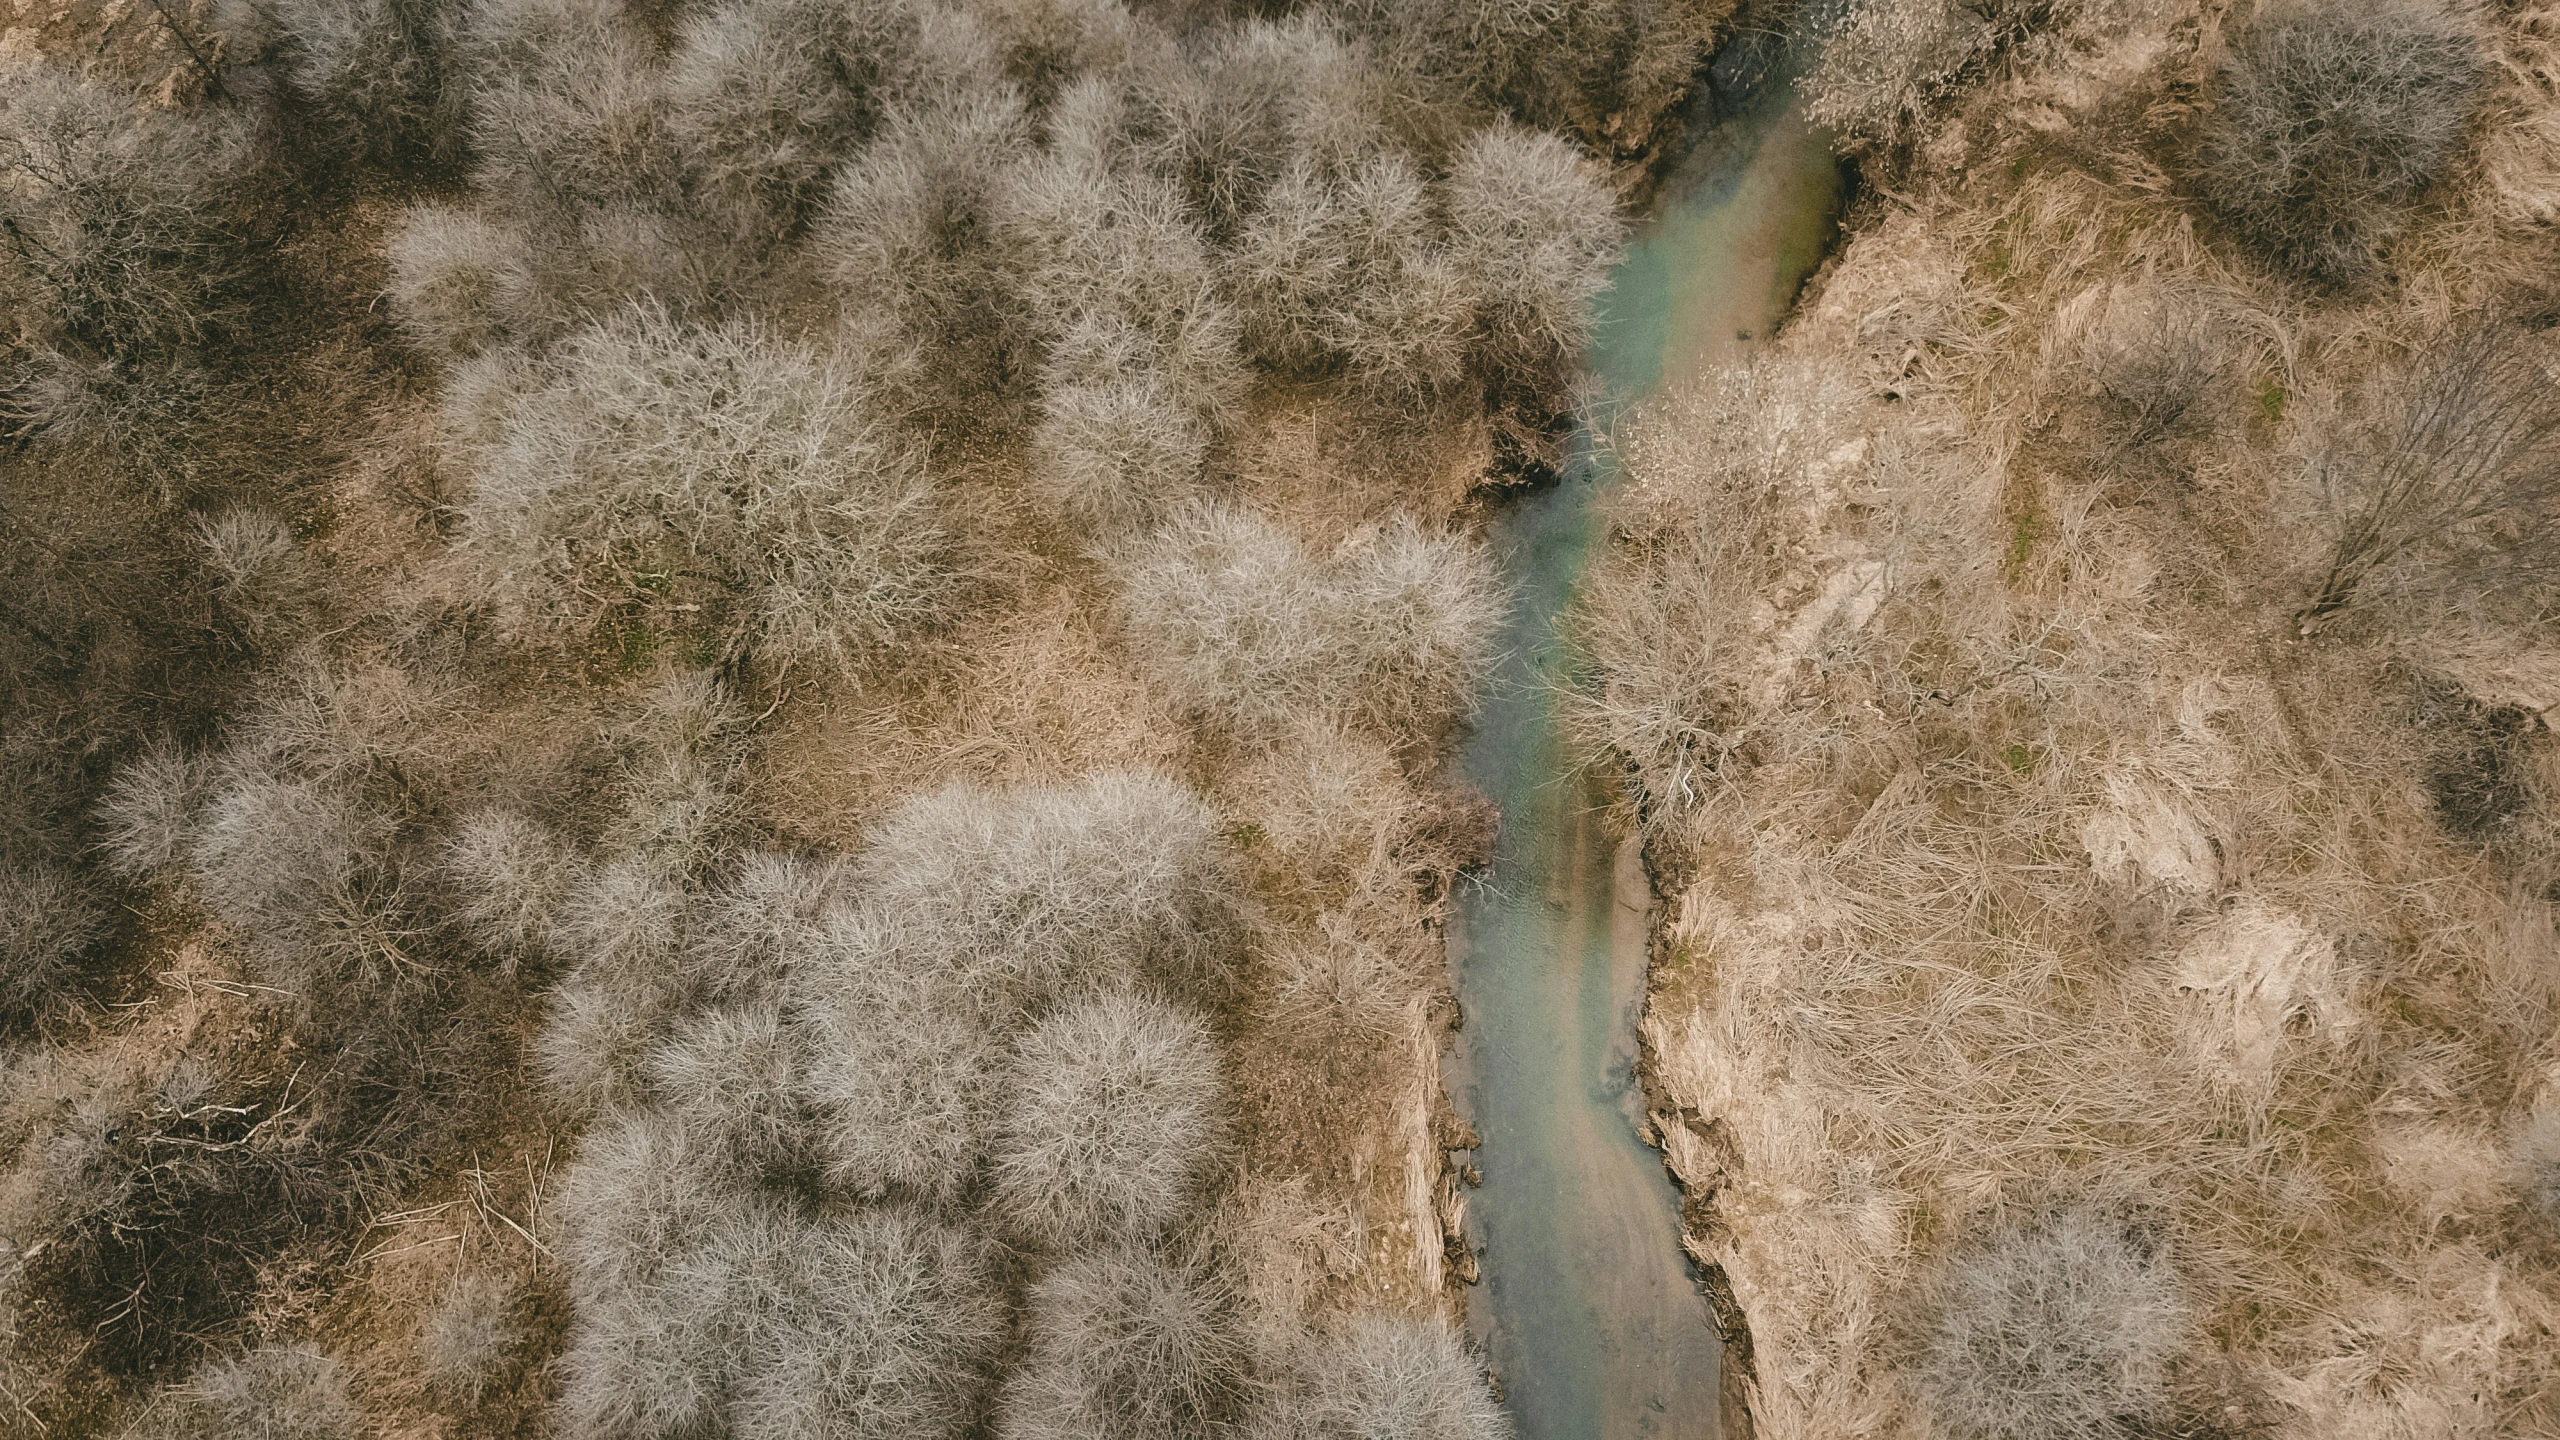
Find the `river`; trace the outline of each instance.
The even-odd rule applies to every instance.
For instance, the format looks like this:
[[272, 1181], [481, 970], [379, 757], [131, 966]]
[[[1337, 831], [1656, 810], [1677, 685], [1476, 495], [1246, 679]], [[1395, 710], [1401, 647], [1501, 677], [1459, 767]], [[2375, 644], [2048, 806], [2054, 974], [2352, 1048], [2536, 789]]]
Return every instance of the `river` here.
[[[1666, 1440], [1718, 1433], [1719, 1347], [1701, 1282], [1683, 1251], [1679, 1198], [1659, 1155], [1640, 1138], [1645, 1100], [1635, 1076], [1652, 894], [1635, 846], [1601, 824], [1604, 799], [1560, 734], [1555, 697], [1571, 666], [1558, 623], [1599, 532], [1593, 497], [1613, 478], [1605, 450], [1584, 434], [1561, 480], [1504, 508], [1491, 534], [1514, 590], [1499, 664], [1459, 761], [1468, 780], [1501, 805], [1503, 820], [1490, 866], [1462, 896], [1451, 945], [1464, 1019], [1452, 1059], [1456, 1090], [1482, 1141], [1473, 1158], [1484, 1179], [1468, 1205], [1484, 1282], [1470, 1295], [1470, 1328], [1486, 1347], [1523, 1440]], [[1756, 82], [1728, 55], [1691, 123], [1690, 145], [1602, 297], [1590, 367], [1602, 390], [1599, 419], [1761, 342], [1821, 257], [1836, 220], [1843, 182], [1826, 140], [1797, 112], [1783, 68]]]

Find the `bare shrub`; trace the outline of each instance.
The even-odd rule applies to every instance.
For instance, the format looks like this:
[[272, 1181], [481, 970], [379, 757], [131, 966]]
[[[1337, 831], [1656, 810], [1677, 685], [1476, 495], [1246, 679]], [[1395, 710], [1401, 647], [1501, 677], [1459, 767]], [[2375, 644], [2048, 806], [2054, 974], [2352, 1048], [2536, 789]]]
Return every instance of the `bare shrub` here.
[[752, 1288], [737, 1308], [748, 1323], [730, 1415], [738, 1433], [788, 1440], [930, 1440], [967, 1434], [982, 1408], [994, 1357], [1012, 1327], [977, 1243], [955, 1229], [900, 1209], [855, 1211], [812, 1223], [795, 1219], [735, 1232], [705, 1257]]
[[1176, 780], [1144, 771], [1101, 771], [1074, 783], [991, 788], [960, 782], [905, 802], [886, 820], [860, 859], [856, 872], [871, 905], [904, 932], [939, 950], [983, 1005], [999, 1015], [1040, 1006], [1074, 987], [1144, 979], [1185, 995], [1220, 995], [1229, 979], [1237, 936], [1233, 863], [1212, 810]]
[[[999, 222], [1016, 258], [1026, 313], [1053, 349], [1050, 382], [1111, 370], [1126, 350], [1163, 375], [1183, 403], [1206, 418], [1222, 422], [1238, 398], [1244, 380], [1235, 315], [1217, 283], [1217, 267], [1206, 237], [1186, 214], [1180, 193], [1171, 183], [1144, 172], [1115, 167], [1108, 155], [1083, 154], [1075, 143], [1079, 131], [1062, 126], [1051, 150], [1013, 173], [999, 201]], [[1062, 104], [1095, 94], [1080, 86]]]
[[1593, 301], [1607, 281], [1622, 235], [1614, 196], [1568, 144], [1553, 136], [1501, 124], [1479, 133], [1455, 160], [1444, 197], [1452, 258], [1477, 307], [1481, 363], [1496, 375], [1540, 385], [1577, 362], [1588, 344]]
[[645, 708], [621, 736], [629, 751], [619, 787], [620, 812], [606, 829], [606, 846], [689, 878], [705, 878], [736, 841], [743, 814], [735, 789], [742, 767], [741, 743], [747, 722], [730, 688], [711, 670], [678, 670], [667, 673], [650, 691]]
[[802, 1169], [808, 1127], [802, 1080], [808, 1059], [801, 1045], [803, 1033], [784, 1026], [776, 1006], [730, 1006], [702, 1010], [676, 1023], [669, 1039], [648, 1053], [642, 1068], [668, 1122], [698, 1134], [702, 1144], [733, 1156], [735, 1165], [751, 1173], [786, 1179]]
[[904, 1195], [933, 1205], [955, 1202], [978, 1180], [997, 1106], [1000, 1051], [980, 1004], [949, 971], [930, 931], [907, 937], [860, 912], [834, 914], [809, 962], [795, 970], [791, 984], [795, 1012], [808, 1034], [808, 1092], [818, 1114], [818, 1144], [829, 1181], [861, 1197]]
[[1250, 1390], [1250, 1353], [1240, 1321], [1241, 1299], [1224, 1266], [1201, 1245], [1185, 1244], [1164, 1248], [1142, 1245], [1109, 1248], [1059, 1263], [1032, 1286], [1025, 1361], [1005, 1386], [995, 1432], [1006, 1440], [1056, 1440], [1101, 1435], [1137, 1440], [1173, 1440], [1221, 1432], [1241, 1408]]
[[1483, 1366], [1442, 1321], [1376, 1312], [1356, 1314], [1341, 1332], [1310, 1346], [1279, 1393], [1259, 1412], [1250, 1433], [1261, 1440], [1508, 1440], [1513, 1429], [1492, 1395]]
[[420, 1326], [416, 1347], [421, 1368], [430, 1385], [466, 1406], [473, 1405], [512, 1368], [526, 1337], [511, 1284], [486, 1271], [469, 1271], [457, 1276], [451, 1290], [429, 1308]]
[[1160, 37], [1119, 0], [994, 0], [978, 8], [1002, 76], [1016, 86], [1035, 108], [1049, 104], [1064, 85], [1085, 74], [1117, 72]]
[[756, 851], [737, 857], [725, 882], [698, 907], [698, 929], [689, 947], [694, 969], [707, 991], [727, 997], [767, 999], [780, 994], [790, 971], [819, 945], [825, 917], [843, 877], [843, 867], [835, 860], [817, 860], [790, 854]]
[[1, 280], [35, 332], [90, 356], [120, 357], [171, 353], [193, 345], [235, 304], [227, 289], [244, 273], [247, 236], [235, 226], [225, 187], [238, 187], [249, 156], [246, 132], [224, 117], [146, 112], [59, 67], [20, 62], [5, 72], [10, 104], [0, 122], [0, 168], [13, 182], [0, 189]]
[[672, 623], [683, 613], [652, 609], [664, 603], [729, 602], [731, 644], [751, 637], [771, 657], [857, 666], [939, 616], [953, 593], [950, 531], [918, 457], [869, 423], [852, 383], [813, 354], [739, 322], [708, 330], [680, 324], [658, 310], [636, 309], [571, 336], [537, 386], [506, 404], [474, 459], [475, 485], [464, 510], [464, 544], [477, 581], [508, 631], [524, 635], [621, 612]]
[[1798, 85], [1811, 120], [1834, 131], [1844, 149], [1856, 153], [1890, 150], [1904, 142], [1916, 124], [2019, 27], [2025, 8], [2012, 4], [1962, 5], [1943, 0], [1854, 0], [1830, 23], [1815, 64]]
[[666, 82], [670, 136], [688, 163], [698, 203], [708, 202], [728, 222], [758, 236], [780, 238], [794, 231], [818, 198], [822, 183], [874, 126], [903, 76], [914, 42], [909, 7], [893, 3], [826, 3], [822, 0], [734, 0], [686, 20], [669, 64]]
[[2167, 1400], [2168, 1366], [2185, 1349], [2188, 1306], [2182, 1281], [2154, 1243], [2131, 1233], [2124, 1218], [2077, 1205], [2048, 1214], [2000, 1219], [1976, 1244], [1951, 1252], [1928, 1295], [1926, 1317], [1910, 1376], [1925, 1409], [1950, 1432], [1990, 1440], [2064, 1440], [2100, 1432], [2122, 1417], [2141, 1417]]
[[0, 1017], [29, 1009], [39, 1003], [65, 972], [71, 970], [106, 931], [107, 919], [103, 908], [73, 874], [57, 865], [40, 862], [29, 866], [0, 868]]
[[1252, 354], [1273, 369], [1308, 371], [1342, 365], [1373, 388], [1433, 390], [1457, 380], [1474, 323], [1476, 294], [1453, 259], [1439, 244], [1424, 183], [1403, 157], [1384, 151], [1336, 175], [1301, 162], [1279, 178], [1244, 227], [1227, 259]]
[[239, 505], [200, 519], [196, 529], [213, 583], [213, 599], [253, 642], [272, 644], [284, 636], [316, 599], [318, 576], [288, 527], [269, 511]]
[[2502, 326], [2481, 326], [2454, 334], [2411, 370], [2385, 378], [2373, 422], [2356, 442], [2323, 459], [2317, 471], [2334, 531], [2325, 574], [2297, 619], [2306, 629], [2373, 590], [2477, 594], [2546, 578], [2560, 562], [2560, 392], [2543, 345]]
[[1868, 462], [1859, 395], [1837, 375], [1808, 365], [1767, 361], [1719, 372], [1699, 387], [1666, 395], [1632, 418], [1619, 445], [1630, 481], [1607, 492], [1608, 552], [1592, 567], [1571, 622], [1595, 660], [1595, 683], [1567, 696], [1567, 721], [1593, 745], [1613, 747], [1634, 761], [1638, 805], [1649, 827], [1692, 813], [1763, 718], [1761, 702], [1742, 679], [1758, 643], [1753, 596], [1777, 578], [1779, 497], [1816, 478], [1847, 484]]
[[716, 1420], [728, 1369], [718, 1329], [731, 1296], [705, 1290], [697, 1277], [683, 1275], [675, 1262], [699, 1255], [714, 1235], [756, 1205], [751, 1177], [736, 1173], [730, 1156], [715, 1140], [653, 1112], [613, 1115], [588, 1130], [558, 1193], [559, 1255], [567, 1269], [576, 1317], [562, 1366], [561, 1406], [572, 1433], [591, 1435], [680, 1433]]
[[472, 79], [470, 141], [477, 158], [472, 177], [507, 213], [556, 225], [565, 217], [607, 205], [645, 204], [667, 200], [682, 169], [667, 134], [663, 74], [650, 53], [650, 41], [613, 0], [484, 0], [467, 12], [466, 53]]
[[2488, 73], [2477, 20], [2467, 6], [2435, 0], [2388, 0], [2384, 3], [2291, 5], [2256, 19], [2232, 44], [2216, 82], [2215, 102], [2199, 144], [2195, 182], [2203, 196], [2245, 237], [2278, 261], [2316, 278], [2338, 282], [2359, 276], [2455, 153]]
[[388, 830], [384, 817], [321, 782], [252, 771], [225, 783], [206, 807], [189, 859], [191, 875], [211, 908], [247, 935], [265, 971], [284, 988], [302, 995], [315, 980], [368, 959], [379, 880], [371, 873]]
[[445, 865], [448, 882], [459, 897], [454, 913], [474, 942], [489, 950], [511, 956], [524, 949], [540, 947], [547, 938], [550, 918], [580, 874], [576, 856], [557, 838], [536, 823], [508, 810], [488, 809], [473, 813], [457, 829], [448, 848]]
[[740, 1184], [721, 1148], [664, 1115], [645, 1113], [618, 1118], [593, 1137], [561, 1192], [562, 1246], [578, 1311], [564, 1367], [563, 1417], [571, 1434], [664, 1434], [733, 1426], [750, 1434], [904, 1436], [955, 1433], [976, 1408], [992, 1350], [1008, 1328], [978, 1247], [954, 1231], [898, 1209], [871, 1209], [812, 1219]]
[[362, 1416], [348, 1394], [345, 1379], [336, 1361], [312, 1349], [272, 1346], [201, 1366], [178, 1392], [182, 1408], [177, 1424], [180, 1435], [265, 1440], [352, 1440], [362, 1432]]
[[258, 0], [277, 31], [289, 80], [309, 108], [313, 131], [327, 144], [348, 146], [364, 158], [391, 164], [451, 161], [460, 146], [465, 88], [459, 64], [463, 5], [454, 0]]
[[880, 135], [838, 174], [828, 202], [813, 227], [812, 245], [853, 325], [884, 330], [861, 338], [891, 387], [930, 410], [965, 415], [976, 407], [1009, 405], [1030, 371], [1027, 329], [1012, 302], [1016, 280], [998, 243], [996, 203], [1012, 168], [1028, 147], [1028, 124], [1016, 96], [998, 91], [892, 115]]
[[403, 330], [420, 349], [439, 356], [468, 355], [528, 329], [528, 313], [535, 287], [532, 244], [519, 228], [480, 214], [443, 205], [422, 204], [404, 210], [389, 240], [390, 298]]
[[1223, 1096], [1215, 1041], [1199, 1018], [1133, 992], [1107, 992], [1071, 1004], [1049, 1017], [1018, 1042], [1005, 1068], [1005, 1101], [991, 1151], [995, 1215], [1003, 1227], [1033, 1243], [1064, 1251], [1110, 1241], [1148, 1239], [1176, 1216], [1216, 1163]]
[[1139, 529], [1196, 489], [1209, 445], [1205, 429], [1162, 376], [1139, 368], [1098, 382], [1061, 385], [1043, 394], [1031, 440], [1031, 481], [1034, 489], [1073, 520], [1107, 536]]
[[95, 822], [109, 868], [129, 879], [143, 879], [176, 862], [193, 848], [196, 816], [211, 780], [208, 764], [174, 745], [163, 741], [119, 766], [95, 808]]
[[571, 890], [551, 922], [552, 945], [573, 967], [552, 999], [549, 1017], [535, 1044], [535, 1056], [548, 1089], [564, 1103], [593, 1108], [623, 1100], [635, 1093], [637, 1060], [692, 999], [681, 958], [690, 894], [680, 877], [642, 857], [623, 856]]
[[2112, 439], [2127, 451], [2156, 446], [2191, 434], [2204, 417], [2199, 407], [2224, 369], [2226, 355], [2210, 319], [2196, 306], [2156, 291], [2115, 304], [2078, 347], [2077, 363], [2110, 406]]
[[1430, 534], [1408, 518], [1354, 537], [1325, 562], [1308, 558], [1296, 540], [1256, 513], [1236, 507], [1204, 504], [1179, 514], [1127, 562], [1121, 576], [1127, 629], [1141, 662], [1166, 692], [1230, 724], [1269, 729], [1310, 717], [1359, 720], [1390, 728], [1427, 728], [1462, 710], [1489, 656], [1491, 634], [1500, 614], [1499, 584], [1481, 547], [1463, 536]]
[[1392, 83], [1327, 15], [1312, 10], [1277, 19], [1256, 18], [1207, 38], [1186, 60], [1168, 56], [1128, 68], [1125, 112], [1118, 121], [1133, 156], [1147, 168], [1173, 178], [1212, 236], [1223, 242], [1237, 235], [1272, 184], [1295, 163], [1328, 172], [1377, 149], [1387, 138], [1383, 113]]

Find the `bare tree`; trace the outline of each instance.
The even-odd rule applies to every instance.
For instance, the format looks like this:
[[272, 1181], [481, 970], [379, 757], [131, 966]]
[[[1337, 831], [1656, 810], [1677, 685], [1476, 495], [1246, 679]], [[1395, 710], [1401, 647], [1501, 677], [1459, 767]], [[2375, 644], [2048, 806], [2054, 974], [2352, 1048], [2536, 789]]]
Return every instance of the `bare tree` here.
[[2354, 444], [2320, 462], [2319, 476], [2336, 528], [2327, 569], [2296, 620], [2306, 631], [2378, 587], [2437, 593], [2485, 593], [2560, 574], [2560, 394], [2544, 344], [2510, 327], [2482, 325], [2455, 333], [2419, 366], [2385, 381], [2374, 425]]

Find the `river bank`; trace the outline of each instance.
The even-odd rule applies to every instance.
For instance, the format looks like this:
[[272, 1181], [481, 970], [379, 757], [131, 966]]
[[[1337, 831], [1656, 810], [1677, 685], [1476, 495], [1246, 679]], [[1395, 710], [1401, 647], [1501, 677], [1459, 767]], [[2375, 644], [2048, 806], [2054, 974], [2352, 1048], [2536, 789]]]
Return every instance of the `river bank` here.
[[[2173, 7], [2079, 13], [2079, 28], [2018, 42], [1874, 148], [1840, 248], [1768, 350], [1638, 411], [1619, 432], [1630, 482], [1608, 499], [1609, 543], [1575, 618], [1600, 672], [1576, 723], [1623, 761], [1660, 907], [1643, 1024], [1659, 1138], [1684, 1187], [1688, 1247], [1727, 1287], [1728, 1365], [1758, 1436], [2416, 1436], [2553, 1434], [2555, 1114], [2554, 685], [2547, 591], [2499, 580], [2452, 594], [2434, 551], [2347, 608], [2319, 608], [2360, 463], [2406, 433], [2402, 400], [2515, 316], [2547, 344], [2552, 88], [2542, 19], [2496, 16], [2478, 34], [2485, 79], [2458, 158], [2407, 212], [2384, 265], [2344, 283], [2308, 277], [2205, 195], [2217, 97], [2260, 16]], [[2538, 415], [2548, 371], [2518, 392], [2464, 391], [2493, 414]], [[2500, 441], [2458, 441], [2505, 467]]]

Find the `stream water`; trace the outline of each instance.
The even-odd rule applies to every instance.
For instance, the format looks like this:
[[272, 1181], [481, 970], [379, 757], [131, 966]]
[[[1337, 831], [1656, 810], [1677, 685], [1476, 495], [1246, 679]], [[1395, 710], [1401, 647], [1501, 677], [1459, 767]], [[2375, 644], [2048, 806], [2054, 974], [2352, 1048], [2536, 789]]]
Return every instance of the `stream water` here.
[[[1571, 661], [1558, 622], [1599, 533], [1591, 501], [1612, 476], [1604, 450], [1583, 435], [1561, 481], [1506, 508], [1492, 539], [1515, 589], [1503, 654], [1459, 763], [1469, 780], [1501, 805], [1503, 819], [1489, 871], [1462, 898], [1451, 944], [1465, 1020], [1453, 1057], [1454, 1083], [1482, 1142], [1473, 1157], [1484, 1178], [1468, 1207], [1484, 1281], [1470, 1296], [1470, 1327], [1486, 1346], [1523, 1440], [1712, 1437], [1719, 1421], [1719, 1348], [1707, 1300], [1684, 1250], [1678, 1197], [1658, 1154], [1640, 1139], [1645, 1099], [1635, 1075], [1651, 893], [1634, 845], [1606, 833], [1596, 794], [1559, 733], [1555, 698]], [[1591, 364], [1609, 412], [1749, 348], [1778, 320], [1829, 242], [1843, 183], [1826, 141], [1798, 113], [1782, 62], [1760, 80], [1721, 61], [1681, 162], [1602, 298]]]

